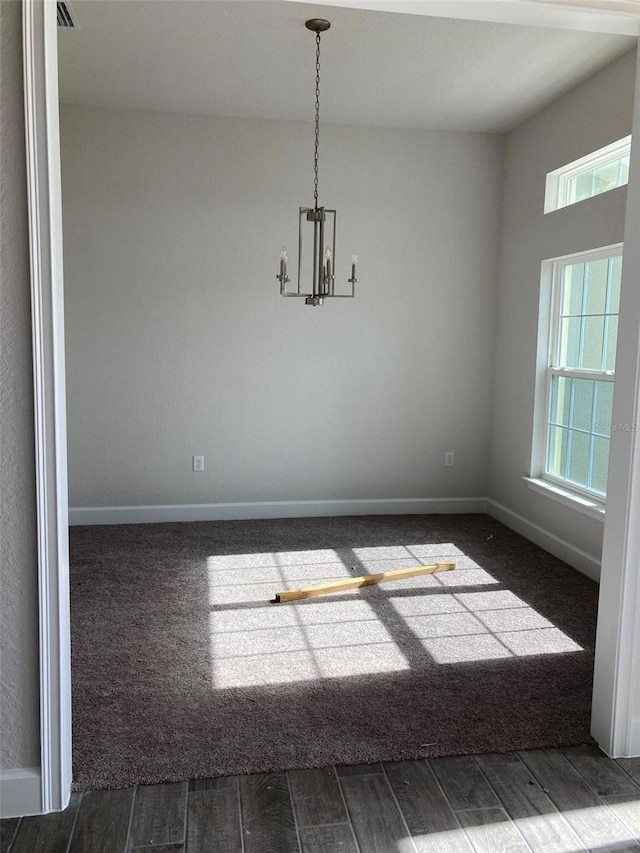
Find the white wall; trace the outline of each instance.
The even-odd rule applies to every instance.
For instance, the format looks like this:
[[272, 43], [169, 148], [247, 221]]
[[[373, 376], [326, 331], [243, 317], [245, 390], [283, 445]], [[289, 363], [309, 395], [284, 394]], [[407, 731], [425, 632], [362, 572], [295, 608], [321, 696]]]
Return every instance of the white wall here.
[[1, 82], [0, 113], [0, 406], [2, 413], [0, 424], [0, 720], [0, 783], [3, 771], [34, 767], [40, 765], [38, 623], [35, 485], [30, 293], [26, 192], [24, 121], [22, 81], [21, 3], [0, 2], [0, 78]]
[[510, 133], [506, 138], [503, 211], [494, 373], [494, 397], [488, 496], [536, 525], [598, 559], [601, 555], [603, 524], [528, 489], [521, 477], [530, 473], [534, 395], [536, 376], [537, 323], [541, 260], [623, 241], [626, 188], [621, 188], [544, 216], [543, 211], [545, 174], [630, 133], [634, 98], [635, 52], [627, 54]]
[[[487, 477], [494, 305], [501, 198], [502, 139], [498, 136], [330, 126], [321, 130], [320, 202], [338, 209], [338, 276], [347, 280], [352, 250], [360, 254], [358, 297], [315, 308], [278, 296], [277, 261], [282, 243], [296, 256], [298, 206], [312, 204], [312, 125], [294, 123], [202, 117], [62, 106], [62, 131], [70, 486], [70, 504], [75, 507], [352, 498], [483, 496]], [[191, 473], [191, 454], [205, 454], [206, 473]], [[444, 469], [444, 450], [456, 451], [456, 468]]]

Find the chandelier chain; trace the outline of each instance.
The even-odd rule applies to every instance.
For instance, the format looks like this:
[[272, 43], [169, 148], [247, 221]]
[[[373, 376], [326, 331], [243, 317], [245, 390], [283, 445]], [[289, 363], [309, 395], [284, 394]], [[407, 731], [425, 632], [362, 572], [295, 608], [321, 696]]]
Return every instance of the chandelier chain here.
[[315, 95], [315, 130], [314, 153], [314, 197], [315, 209], [318, 210], [318, 178], [319, 156], [319, 98], [320, 76], [320, 44], [321, 38], [319, 30], [316, 34], [316, 62]]

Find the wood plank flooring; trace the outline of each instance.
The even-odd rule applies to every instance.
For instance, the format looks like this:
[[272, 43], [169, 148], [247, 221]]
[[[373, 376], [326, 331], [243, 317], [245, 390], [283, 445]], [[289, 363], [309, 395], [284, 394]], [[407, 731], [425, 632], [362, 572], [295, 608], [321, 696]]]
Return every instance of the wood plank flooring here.
[[640, 759], [611, 760], [595, 747], [574, 747], [563, 750], [543, 750], [501, 755], [494, 754], [273, 773], [74, 794], [67, 810], [57, 814], [0, 821], [0, 853], [267, 853], [566, 853], [624, 851], [640, 853]]

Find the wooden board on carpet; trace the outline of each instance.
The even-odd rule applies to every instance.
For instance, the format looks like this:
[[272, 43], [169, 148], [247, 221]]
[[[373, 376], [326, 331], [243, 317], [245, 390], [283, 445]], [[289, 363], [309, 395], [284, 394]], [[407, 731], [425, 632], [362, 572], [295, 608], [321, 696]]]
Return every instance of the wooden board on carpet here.
[[300, 600], [318, 596], [331, 594], [371, 585], [375, 585], [440, 572], [455, 570], [455, 562], [446, 561], [427, 565], [417, 566], [368, 575], [342, 579], [276, 593], [274, 603], [282, 603]]

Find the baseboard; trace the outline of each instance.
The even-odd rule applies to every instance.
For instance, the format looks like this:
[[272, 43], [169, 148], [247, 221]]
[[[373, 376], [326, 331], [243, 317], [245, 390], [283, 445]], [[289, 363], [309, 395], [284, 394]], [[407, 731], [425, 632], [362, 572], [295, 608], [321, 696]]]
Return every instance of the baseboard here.
[[17, 817], [42, 813], [41, 775], [39, 768], [19, 768], [10, 770], [0, 770], [0, 818]]
[[71, 525], [97, 525], [200, 521], [257, 519], [334, 516], [400, 514], [454, 514], [481, 513], [485, 511], [486, 503], [484, 498], [462, 498], [384, 499], [297, 501], [278, 501], [270, 502], [173, 505], [69, 508], [69, 521]]
[[176, 505], [69, 508], [69, 522], [73, 526], [255, 519], [365, 515], [440, 514], [459, 514], [486, 513], [596, 581], [600, 578], [600, 560], [549, 532], [492, 499], [472, 497], [464, 498], [374, 499], [350, 500], [288, 501]]
[[487, 497], [486, 502], [486, 513], [542, 548], [565, 562], [595, 581], [599, 581], [600, 575], [600, 560], [592, 555], [576, 547], [497, 502]]

